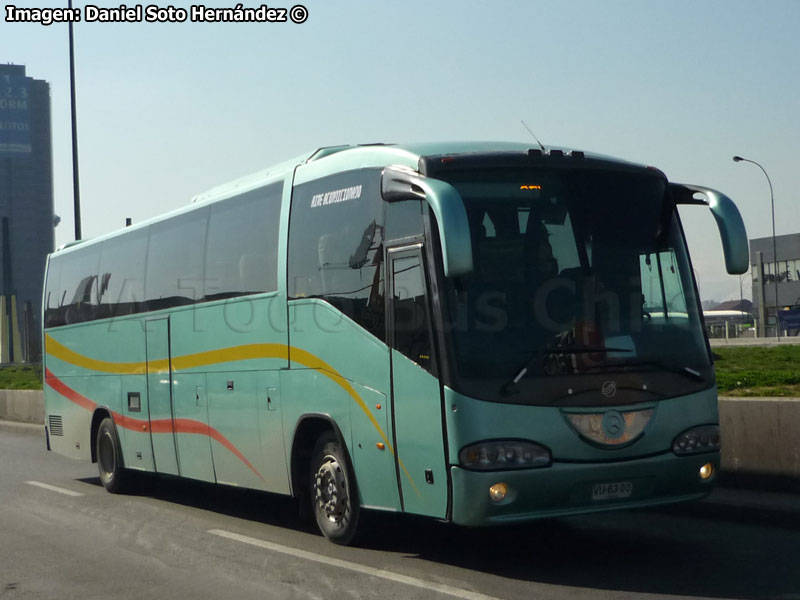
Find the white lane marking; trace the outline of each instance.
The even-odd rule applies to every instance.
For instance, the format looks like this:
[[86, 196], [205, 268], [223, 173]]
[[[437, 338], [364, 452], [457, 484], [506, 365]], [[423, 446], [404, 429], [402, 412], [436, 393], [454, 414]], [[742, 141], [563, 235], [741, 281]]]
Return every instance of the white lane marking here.
[[272, 551], [315, 562], [411, 586], [466, 600], [497, 600], [496, 598], [479, 593], [432, 582], [421, 579], [334, 558], [258, 539], [219, 529], [210, 529], [208, 533]]
[[83, 496], [84, 494], [70, 490], [50, 485], [45, 483], [34, 481], [27, 481], [26, 483], [30, 485], [38, 487], [70, 496], [76, 497]]

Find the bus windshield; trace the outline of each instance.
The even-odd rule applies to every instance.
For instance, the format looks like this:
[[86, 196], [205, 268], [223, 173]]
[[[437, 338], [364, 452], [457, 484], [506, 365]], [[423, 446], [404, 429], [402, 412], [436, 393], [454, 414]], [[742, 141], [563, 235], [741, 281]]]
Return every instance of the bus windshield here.
[[[446, 328], [449, 332], [457, 387], [476, 397], [500, 401], [572, 405], [636, 402], [676, 396], [714, 384], [687, 253], [678, 219], [666, 195], [667, 181], [657, 172], [643, 170], [494, 169], [448, 172], [445, 177], [462, 195], [470, 225], [475, 270], [469, 276], [447, 280]], [[621, 393], [605, 394], [611, 380]]]

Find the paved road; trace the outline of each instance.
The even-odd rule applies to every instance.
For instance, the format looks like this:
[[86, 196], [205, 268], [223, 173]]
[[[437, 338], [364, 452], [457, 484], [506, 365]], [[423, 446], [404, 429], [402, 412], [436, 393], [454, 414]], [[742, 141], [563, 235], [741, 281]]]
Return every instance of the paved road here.
[[390, 518], [372, 519], [373, 532], [364, 548], [341, 548], [324, 541], [309, 524], [297, 519], [292, 502], [266, 494], [165, 479], [149, 480], [136, 495], [114, 496], [103, 491], [92, 464], [76, 462], [45, 451], [39, 433], [0, 430], [0, 599], [33, 598], [238, 598], [364, 598], [487, 599], [695, 597], [736, 598], [800, 598], [800, 509], [791, 497], [784, 497], [780, 512], [759, 510], [759, 495], [750, 495], [751, 507], [723, 492], [716, 501], [663, 509], [572, 518], [507, 529], [465, 530], [425, 520]]

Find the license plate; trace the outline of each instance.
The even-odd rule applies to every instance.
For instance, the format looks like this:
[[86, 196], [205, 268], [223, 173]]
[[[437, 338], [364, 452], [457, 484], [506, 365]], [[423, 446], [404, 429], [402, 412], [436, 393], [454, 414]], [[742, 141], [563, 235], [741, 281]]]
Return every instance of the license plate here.
[[592, 500], [596, 501], [627, 498], [632, 495], [633, 487], [632, 482], [624, 482], [602, 483], [592, 485]]

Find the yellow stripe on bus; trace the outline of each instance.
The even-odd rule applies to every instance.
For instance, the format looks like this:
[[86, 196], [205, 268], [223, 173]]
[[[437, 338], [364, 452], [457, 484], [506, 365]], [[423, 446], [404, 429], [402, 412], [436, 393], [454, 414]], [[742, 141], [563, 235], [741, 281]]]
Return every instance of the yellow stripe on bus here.
[[[291, 347], [292, 359], [300, 363], [321, 373], [336, 383], [346, 391], [367, 416], [374, 427], [379, 433], [390, 452], [394, 455], [395, 451], [377, 420], [359, 395], [349, 382], [330, 365], [307, 351], [295, 347]], [[401, 460], [398, 459], [398, 463], [405, 474], [417, 495], [421, 495], [410, 474]]]
[[[114, 362], [99, 360], [87, 357], [72, 350], [63, 345], [50, 336], [45, 335], [46, 353], [60, 360], [85, 369], [107, 373], [122, 374], [146, 374], [146, 362]], [[151, 362], [153, 369], [159, 371], [166, 371], [169, 367], [167, 358]]]
[[[319, 372], [330, 379], [340, 387], [352, 398], [367, 417], [393, 456], [395, 451], [382, 427], [353, 386], [333, 367], [318, 357], [302, 349], [281, 344], [266, 343], [264, 344], [249, 344], [201, 352], [171, 358], [173, 370], [177, 371], [227, 362], [246, 360], [272, 358], [288, 360], [291, 349], [292, 360]], [[85, 369], [107, 373], [122, 374], [147, 374], [148, 362], [112, 362], [93, 359], [73, 351], [46, 334], [45, 337], [46, 353], [60, 360]], [[149, 361], [150, 372], [169, 372], [169, 359]], [[399, 464], [417, 495], [421, 495], [411, 476], [402, 461], [398, 459]]]
[[227, 362], [257, 359], [281, 359], [288, 360], [288, 346], [281, 344], [268, 344], [250, 344], [196, 353], [172, 358], [173, 370], [178, 371]]

